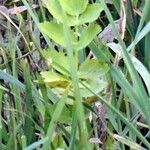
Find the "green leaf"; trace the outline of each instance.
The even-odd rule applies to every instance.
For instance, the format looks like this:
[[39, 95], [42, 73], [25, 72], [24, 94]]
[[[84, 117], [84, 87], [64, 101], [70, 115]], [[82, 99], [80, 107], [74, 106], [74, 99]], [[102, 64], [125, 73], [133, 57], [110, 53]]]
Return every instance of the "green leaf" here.
[[61, 7], [58, 1], [56, 0], [47, 0], [46, 3], [45, 2], [47, 8], [53, 17], [57, 19], [57, 21], [61, 21], [62, 23], [62, 12]]
[[[131, 131], [132, 132], [150, 149], [150, 145], [146, 138], [139, 132], [133, 124], [134, 123], [129, 122], [131, 121], [129, 120], [125, 117], [124, 116], [122, 113], [111, 104], [107, 101], [109, 100], [104, 99], [103, 96], [102, 96], [98, 94], [97, 94], [87, 87], [88, 90], [92, 92], [96, 97], [97, 95], [97, 98], [103, 102], [110, 110], [113, 110], [111, 111], [119, 117], [117, 118], [120, 118], [127, 126]], [[86, 85], [85, 86], [86, 88]]]
[[[69, 71], [69, 63], [68, 58], [63, 54], [65, 53], [57, 52], [56, 50], [52, 50], [48, 49], [48, 50], [43, 52], [43, 55], [51, 66], [59, 72], [63, 74], [64, 75], [69, 75], [65, 72], [68, 71]], [[63, 70], [65, 69], [66, 71]]]
[[88, 0], [68, 0], [70, 1], [66, 0], [59, 0], [60, 3], [63, 9], [69, 14], [73, 16], [77, 16], [83, 12], [84, 12], [85, 8], [86, 9], [88, 2]]
[[[72, 16], [68, 14], [66, 14], [66, 18], [69, 26], [81, 25], [85, 23], [91, 22], [95, 20], [99, 17], [100, 13], [103, 9], [99, 3], [95, 3], [93, 4], [89, 4], [81, 15], [77, 18], [74, 16]], [[63, 17], [62, 13], [63, 15], [59, 2], [56, 0], [49, 0], [48, 2], [47, 0], [46, 6], [49, 11], [54, 18], [59, 22], [63, 23]], [[78, 3], [81, 5], [80, 3], [82, 2]]]
[[[49, 11], [54, 18], [59, 22], [63, 23], [63, 17], [62, 13], [63, 15], [62, 9], [58, 1], [59, 0], [49, 0], [46, 2], [46, 6]], [[66, 14], [66, 16], [69, 26], [74, 26], [76, 24], [75, 20], [75, 16], [73, 16]]]
[[77, 46], [75, 46], [77, 50], [80, 50], [84, 48], [91, 43], [95, 36], [99, 33], [101, 29], [100, 26], [99, 26], [95, 24], [91, 26], [86, 29], [82, 32], [78, 43], [77, 42]]
[[[26, 112], [27, 110], [26, 114], [27, 114], [26, 118], [25, 119], [25, 124], [24, 129], [25, 135], [27, 138], [27, 144], [32, 142], [32, 141], [35, 137], [31, 134], [35, 132], [35, 128], [33, 123], [31, 119], [28, 118], [30, 117], [27, 117], [28, 116], [32, 116], [34, 113], [33, 107], [33, 103], [35, 103], [35, 101], [33, 97], [32, 91], [33, 91], [30, 72], [29, 66], [26, 60], [24, 61], [23, 62], [23, 69], [24, 83], [26, 86], [26, 96], [25, 98]], [[39, 108], [37, 104], [36, 106], [38, 108]]]
[[67, 87], [68, 85], [69, 84], [70, 84], [69, 80], [68, 80], [62, 76], [54, 72], [46, 71], [45, 72], [41, 72], [42, 77], [44, 78], [44, 82], [50, 86], [53, 87], [58, 87], [56, 86], [63, 87]]
[[0, 85], [0, 90], [8, 92], [10, 90], [4, 87], [4, 86]]
[[147, 90], [150, 96], [150, 74], [146, 67], [139, 61], [136, 57], [132, 56], [132, 61], [134, 65], [135, 69], [136, 69], [143, 79], [143, 81], [144, 81], [147, 88]]
[[[70, 122], [71, 122], [71, 111], [69, 111], [69, 109], [65, 106], [63, 109], [63, 115], [60, 115], [57, 121], [61, 123], [66, 123], [66, 124]], [[48, 112], [51, 117], [52, 117], [55, 110], [57, 106], [57, 104], [51, 105], [52, 104], [48, 104], [47, 107]]]
[[79, 78], [84, 79], [89, 79], [87, 78], [92, 79], [94, 78], [94, 79], [99, 77], [102, 76], [108, 72], [109, 68], [107, 64], [99, 61], [95, 59], [88, 59], [84, 62], [83, 62], [79, 68]]
[[79, 17], [77, 25], [80, 25], [86, 23], [92, 22], [98, 18], [100, 14], [100, 13], [103, 9], [103, 8], [99, 3], [95, 3], [93, 4], [89, 4], [86, 9]]
[[63, 46], [67, 45], [65, 43], [65, 39], [63, 31], [63, 26], [62, 24], [58, 24], [53, 22], [43, 22], [45, 23], [40, 23], [39, 26], [42, 32], [47, 35], [53, 40], [57, 43]]
[[[25, 85], [15, 78], [9, 74], [5, 72], [2, 70], [0, 70], [0, 79], [6, 80], [8, 82], [15, 85], [24, 90], [25, 90]], [[2, 88], [2, 87], [1, 86], [1, 88]], [[6, 89], [5, 88], [5, 90], [6, 90]]]
[[[104, 81], [100, 79], [96, 79], [98, 78], [94, 79], [91, 79], [93, 80], [89, 79], [84, 82], [85, 81], [83, 81], [85, 85], [91, 89], [93, 91], [98, 94], [99, 93], [107, 86], [107, 83]], [[90, 97], [94, 96], [93, 95], [93, 93], [92, 93], [86, 88], [81, 84], [80, 86], [81, 96], [85, 98]]]
[[58, 101], [57, 105], [53, 114], [47, 130], [46, 136], [48, 137], [49, 141], [44, 144], [46, 145], [43, 145], [43, 149], [45, 150], [49, 150], [50, 146], [50, 143], [52, 140], [53, 133], [55, 129], [55, 125], [57, 124], [55, 124], [58, 120], [58, 119], [61, 115], [63, 111], [64, 106], [65, 108], [65, 103], [67, 98], [68, 92], [68, 90], [66, 90], [64, 94], [63, 92], [63, 95], [61, 99], [59, 100], [61, 101]]
[[65, 141], [62, 135], [59, 133], [58, 135], [57, 133], [52, 143], [55, 150], [63, 150], [67, 149], [67, 146]]

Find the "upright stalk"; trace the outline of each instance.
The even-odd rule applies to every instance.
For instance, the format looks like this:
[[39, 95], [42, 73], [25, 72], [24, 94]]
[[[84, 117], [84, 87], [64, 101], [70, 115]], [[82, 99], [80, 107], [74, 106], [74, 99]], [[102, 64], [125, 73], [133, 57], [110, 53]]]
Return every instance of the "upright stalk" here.
[[[88, 137], [88, 133], [86, 125], [84, 111], [82, 103], [82, 98], [80, 92], [79, 85], [79, 81], [77, 73], [77, 65], [76, 65], [73, 53], [73, 46], [71, 41], [72, 41], [70, 33], [70, 30], [66, 22], [66, 16], [65, 12], [63, 12], [64, 16], [63, 19], [64, 17], [63, 24], [63, 29], [65, 36], [66, 43], [67, 47], [67, 54], [69, 59], [70, 69], [71, 76], [72, 80], [72, 85], [74, 90], [74, 94], [76, 107], [76, 112], [79, 112], [77, 113], [79, 128], [81, 137], [80, 141], [81, 145], [81, 149], [86, 149], [86, 150], [90, 149], [89, 145], [87, 141]], [[76, 51], [78, 51], [77, 49]]]

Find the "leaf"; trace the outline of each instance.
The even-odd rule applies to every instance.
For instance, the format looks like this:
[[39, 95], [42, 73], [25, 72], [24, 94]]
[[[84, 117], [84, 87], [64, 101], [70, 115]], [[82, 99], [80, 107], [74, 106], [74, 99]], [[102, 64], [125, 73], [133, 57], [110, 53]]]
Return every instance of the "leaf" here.
[[37, 148], [49, 140], [48, 139], [46, 136], [45, 138], [43, 138], [40, 140], [31, 144], [27, 147], [23, 150], [33, 150]]
[[47, 8], [53, 17], [57, 19], [57, 21], [61, 21], [62, 23], [62, 12], [61, 7], [58, 1], [59, 0], [47, 0], [45, 4]]
[[94, 38], [100, 31], [101, 30], [100, 26], [99, 26], [95, 24], [91, 26], [86, 29], [82, 32], [78, 43], [77, 42], [77, 46], [75, 46], [77, 50], [80, 50], [84, 48], [91, 43], [91, 42]]
[[58, 135], [57, 133], [52, 143], [53, 145], [53, 149], [58, 150], [63, 150], [67, 149], [67, 146], [65, 141], [63, 137], [63, 134], [62, 136], [59, 132]]
[[81, 25], [83, 24], [92, 22], [96, 20], [99, 16], [103, 9], [103, 8], [99, 3], [95, 3], [93, 4], [89, 4], [84, 12], [80, 15], [78, 19], [74, 17], [71, 18], [71, 16], [67, 15], [68, 25], [70, 26]]
[[80, 25], [86, 23], [92, 22], [98, 18], [100, 14], [100, 13], [103, 9], [103, 8], [99, 3], [95, 3], [93, 4], [89, 4], [86, 9], [79, 17], [77, 25]]
[[56, 50], [52, 50], [48, 49], [48, 50], [43, 52], [43, 55], [46, 59], [50, 65], [52, 65], [53, 68], [56, 69], [56, 70], [64, 75], [68, 75], [69, 74], [65, 71], [69, 71], [69, 63], [68, 58], [63, 54], [65, 53], [57, 52]]
[[44, 78], [44, 82], [50, 86], [53, 87], [58, 87], [56, 86], [62, 87], [66, 87], [70, 84], [69, 80], [68, 80], [62, 76], [54, 72], [46, 71], [45, 72], [41, 72], [42, 77]]
[[5, 88], [4, 86], [0, 85], [0, 90], [4, 91], [9, 92], [9, 89]]
[[86, 79], [91, 78], [89, 79], [93, 79], [94, 77], [94, 79], [99, 77], [102, 76], [108, 72], [109, 68], [107, 64], [99, 61], [95, 59], [88, 59], [84, 62], [83, 62], [79, 68], [79, 78]]
[[63, 92], [62, 99], [61, 97], [60, 101], [58, 101], [57, 105], [53, 114], [47, 130], [46, 135], [48, 137], [49, 141], [45, 143], [45, 146], [44, 144], [42, 149], [47, 150], [50, 148], [50, 143], [52, 140], [53, 135], [55, 128], [56, 124], [54, 123], [56, 123], [58, 119], [61, 115], [63, 111], [64, 106], [65, 108], [65, 103], [67, 98], [68, 92], [67, 88], [64, 94]]
[[[63, 108], [63, 112], [62, 115], [60, 115], [57, 121], [59, 121], [61, 123], [66, 123], [66, 124], [70, 122], [71, 120], [71, 111], [69, 111], [69, 110], [66, 106]], [[47, 107], [48, 112], [51, 117], [52, 117], [55, 110], [57, 106], [57, 104], [52, 104], [54, 105], [48, 104]]]
[[[122, 73], [121, 69], [115, 67], [111, 67], [111, 74], [113, 78], [118, 84], [122, 89], [123, 92], [127, 94], [131, 101], [134, 105], [134, 106], [138, 108], [143, 115], [144, 113], [145, 118], [147, 118], [147, 122], [149, 123], [150, 121], [148, 116], [150, 103], [149, 99], [144, 99], [140, 94], [139, 96], [139, 92], [136, 91], [135, 88], [131, 87], [131, 86], [125, 77], [126, 76]], [[142, 98], [142, 102], [141, 100]]]
[[[52, 22], [49, 22], [45, 21], [44, 23], [40, 23], [39, 26], [40, 30], [45, 34], [49, 36], [49, 38], [50, 38], [56, 42], [57, 43], [64, 47], [66, 47], [65, 34], [64, 36], [63, 28], [63, 24], [60, 23], [60, 24]], [[73, 30], [71, 30], [71, 36], [73, 40], [75, 37]]]
[[69, 14], [73, 16], [79, 16], [79, 14], [83, 13], [87, 6], [88, 2], [88, 0], [68, 0], [70, 1], [66, 0], [59, 0], [60, 3], [63, 9]]
[[25, 89], [25, 85], [15, 78], [9, 74], [1, 70], [0, 71], [0, 79], [2, 79], [12, 84], [13, 84], [19, 88], [23, 89], [24, 91]]
[[[63, 15], [62, 9], [58, 1], [59, 0], [48, 0], [45, 4], [47, 8], [53, 17], [59, 22], [63, 23], [63, 16], [62, 13]], [[69, 24], [69, 26], [74, 26], [76, 24], [75, 21], [75, 17], [73, 16], [69, 16], [71, 15], [66, 14], [66, 17]]]
[[[104, 81], [100, 79], [96, 79], [98, 78], [94, 79], [89, 79], [84, 82], [85, 81], [83, 81], [85, 85], [93, 91], [98, 94], [99, 93], [107, 86], [107, 83]], [[80, 85], [81, 96], [85, 98], [90, 97], [94, 96], [93, 95], [93, 93], [92, 93], [86, 88], [82, 85]]]
[[132, 56], [132, 61], [134, 65], [135, 69], [136, 69], [143, 79], [143, 81], [144, 81], [147, 88], [147, 90], [150, 96], [150, 74], [146, 68], [136, 57]]
[[129, 138], [125, 138], [116, 134], [113, 134], [113, 137], [122, 143], [123, 143], [127, 145], [131, 148], [138, 150], [147, 150], [145, 148], [141, 147], [141, 146], [130, 139]]
[[[69, 26], [81, 25], [85, 23], [91, 22], [95, 20], [99, 17], [100, 13], [103, 9], [99, 3], [95, 3], [93, 4], [89, 4], [86, 8], [84, 12], [80, 15], [78, 19], [74, 16], [72, 16], [68, 14], [66, 14], [66, 18]], [[57, 18], [57, 21], [63, 23], [63, 18], [62, 11], [60, 5], [57, 0], [49, 0], [49, 2], [48, 0], [46, 4], [45, 2], [47, 8], [51, 14], [56, 20]], [[81, 5], [81, 2], [78, 3]]]
[[43, 22], [45, 23], [40, 23], [39, 25], [40, 29], [43, 33], [47, 35], [53, 40], [57, 43], [65, 47], [66, 43], [65, 45], [65, 37], [63, 31], [63, 26], [62, 24], [58, 24], [53, 22]]

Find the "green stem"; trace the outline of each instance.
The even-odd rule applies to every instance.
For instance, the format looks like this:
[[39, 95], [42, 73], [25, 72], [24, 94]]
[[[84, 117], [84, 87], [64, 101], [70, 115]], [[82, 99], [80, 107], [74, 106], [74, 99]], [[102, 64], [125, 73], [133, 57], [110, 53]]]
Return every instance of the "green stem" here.
[[72, 41], [70, 33], [70, 30], [66, 22], [67, 18], [66, 20], [66, 15], [64, 12], [64, 18], [63, 16], [64, 20], [63, 22], [64, 28], [64, 32], [66, 41], [67, 49], [67, 54], [69, 59], [70, 69], [71, 76], [72, 80], [72, 84], [74, 91], [74, 95], [76, 102], [75, 100], [76, 104], [76, 111], [78, 112], [77, 114], [79, 126], [80, 131], [81, 135], [81, 140], [80, 138], [81, 147], [79, 148], [84, 149], [88, 149], [86, 150], [90, 149], [90, 144], [89, 146], [87, 139], [88, 141], [88, 133], [86, 124], [85, 120], [84, 109], [82, 103], [82, 98], [80, 92], [79, 85], [79, 81], [77, 73], [77, 65], [76, 65], [73, 53], [73, 46], [71, 41]]

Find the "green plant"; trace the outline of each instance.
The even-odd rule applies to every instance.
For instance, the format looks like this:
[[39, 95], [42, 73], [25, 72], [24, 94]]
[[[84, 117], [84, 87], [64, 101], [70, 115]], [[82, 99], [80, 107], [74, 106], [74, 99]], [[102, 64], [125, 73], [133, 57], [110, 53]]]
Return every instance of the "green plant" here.
[[[122, 1], [118, 0], [57, 0], [34, 0], [10, 1], [1, 1], [5, 6], [0, 7], [0, 46], [0, 110], [1, 114], [0, 119], [0, 149], [5, 150], [30, 150], [35, 149], [39, 150], [62, 149], [86, 149], [93, 150], [104, 149], [108, 150], [117, 149], [123, 150], [130, 149], [146, 150], [150, 149], [149, 135], [150, 121], [149, 117], [150, 97], [149, 48], [149, 33], [150, 29], [149, 14], [150, 9], [149, 4], [150, 0], [141, 1], [133, 0]], [[35, 9], [35, 2], [37, 4]]]
[[[41, 73], [44, 80], [47, 84], [51, 87], [55, 94], [59, 95], [61, 97], [66, 90], [66, 88], [69, 89], [66, 104], [72, 104], [72, 106], [75, 106], [75, 111], [78, 112], [77, 117], [79, 132], [80, 137], [76, 138], [81, 142], [80, 147], [87, 145], [87, 150], [89, 147], [87, 142], [88, 138], [88, 132], [86, 122], [85, 114], [83, 108], [83, 103], [87, 103], [86, 99], [95, 96], [89, 92], [83, 85], [79, 83], [79, 80], [87, 86], [94, 90], [96, 93], [100, 93], [106, 86], [103, 76], [107, 73], [109, 69], [107, 65], [103, 62], [98, 61], [95, 59], [87, 59], [82, 62], [79, 59], [79, 51], [83, 50], [87, 45], [89, 45], [94, 38], [100, 31], [100, 27], [95, 24], [89, 24], [87, 27], [82, 25], [86, 23], [92, 22], [98, 18], [99, 14], [102, 10], [100, 3], [88, 4], [88, 0], [84, 0], [81, 2], [73, 0], [69, 2], [67, 1], [54, 1], [52, 0], [45, 4], [51, 14], [54, 16], [54, 20], [50, 22], [45, 22], [40, 24], [40, 28], [42, 32], [49, 36], [55, 42], [63, 47], [63, 52], [56, 52], [56, 50], [49, 50], [43, 54], [51, 67], [51, 71]], [[66, 58], [65, 53], [68, 53]], [[73, 113], [73, 107], [71, 111]], [[71, 25], [72, 29], [69, 28]]]

